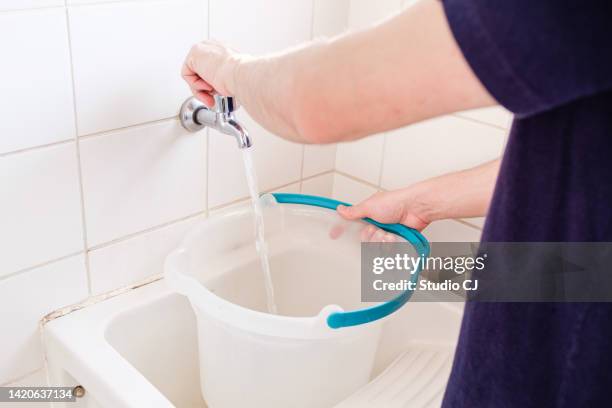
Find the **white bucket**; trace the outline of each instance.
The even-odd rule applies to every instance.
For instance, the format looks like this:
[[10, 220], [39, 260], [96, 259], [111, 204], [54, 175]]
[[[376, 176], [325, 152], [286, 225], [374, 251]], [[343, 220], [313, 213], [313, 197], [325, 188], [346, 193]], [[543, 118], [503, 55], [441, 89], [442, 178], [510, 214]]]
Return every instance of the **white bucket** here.
[[368, 382], [378, 345], [382, 320], [356, 326], [333, 329], [328, 326], [327, 317], [334, 312], [359, 309], [370, 306], [360, 301], [360, 233], [365, 223], [344, 221], [333, 211], [305, 205], [278, 204], [272, 199], [266, 199], [263, 208], [278, 315], [267, 314], [264, 280], [254, 242], [252, 209], [248, 203], [200, 223], [185, 239], [180, 247], [168, 256], [165, 273], [167, 281], [173, 289], [189, 298], [197, 317], [200, 363], [200, 377], [203, 396], [210, 408], [264, 407], [269, 408], [305, 408], [332, 407]]

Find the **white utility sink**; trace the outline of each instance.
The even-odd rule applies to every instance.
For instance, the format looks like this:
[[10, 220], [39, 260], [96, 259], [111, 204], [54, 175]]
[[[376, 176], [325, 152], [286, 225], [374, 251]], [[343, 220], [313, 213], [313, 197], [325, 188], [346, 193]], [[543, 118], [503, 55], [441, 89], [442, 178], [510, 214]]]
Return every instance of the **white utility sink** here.
[[[200, 392], [195, 318], [187, 299], [171, 292], [164, 281], [160, 280], [61, 317], [46, 324], [44, 334], [51, 384], [81, 384], [86, 390], [86, 395], [76, 403], [66, 403], [65, 408], [157, 408], [166, 407], [193, 408], [206, 406]], [[372, 377], [379, 378], [338, 406], [344, 408], [368, 406], [391, 408], [396, 404], [412, 407], [439, 407], [448, 375], [458, 334], [462, 312], [462, 303], [420, 302], [411, 301], [385, 323]], [[371, 405], [363, 405], [364, 400], [370, 401]]]

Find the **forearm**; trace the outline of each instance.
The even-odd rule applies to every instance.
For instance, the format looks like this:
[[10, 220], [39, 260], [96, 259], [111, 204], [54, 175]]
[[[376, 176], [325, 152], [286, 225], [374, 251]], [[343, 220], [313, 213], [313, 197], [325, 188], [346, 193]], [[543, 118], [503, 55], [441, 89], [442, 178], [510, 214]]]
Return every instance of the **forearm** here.
[[490, 105], [495, 102], [472, 73], [454, 40], [447, 24], [442, 7], [437, 0], [425, 0], [396, 17], [370, 29], [345, 35], [333, 40], [316, 42], [291, 51], [266, 57], [244, 59], [235, 67], [227, 88], [237, 96], [249, 113], [261, 124], [273, 132], [295, 141], [322, 143], [350, 140], [454, 111]]
[[379, 192], [359, 204], [349, 207], [341, 206], [337, 208], [340, 215], [348, 219], [358, 219], [368, 217], [383, 223], [398, 223], [421, 230], [433, 221], [444, 219], [473, 217], [486, 215], [493, 191], [499, 168], [500, 160], [495, 160], [470, 169], [448, 174], [417, 183], [403, 189], [385, 192]]
[[411, 187], [411, 198], [420, 204], [423, 215], [429, 222], [442, 219], [486, 216], [499, 170], [501, 160], [497, 159], [470, 169], [444, 175], [421, 182]]

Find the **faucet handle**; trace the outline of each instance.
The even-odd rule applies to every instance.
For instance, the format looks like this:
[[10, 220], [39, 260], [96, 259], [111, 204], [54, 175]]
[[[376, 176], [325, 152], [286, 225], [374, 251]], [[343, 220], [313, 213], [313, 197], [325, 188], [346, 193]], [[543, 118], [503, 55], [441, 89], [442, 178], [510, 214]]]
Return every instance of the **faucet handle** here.
[[212, 110], [217, 113], [224, 113], [228, 114], [234, 111], [239, 108], [238, 104], [234, 97], [228, 96], [224, 96], [216, 93], [213, 97], [215, 103]]

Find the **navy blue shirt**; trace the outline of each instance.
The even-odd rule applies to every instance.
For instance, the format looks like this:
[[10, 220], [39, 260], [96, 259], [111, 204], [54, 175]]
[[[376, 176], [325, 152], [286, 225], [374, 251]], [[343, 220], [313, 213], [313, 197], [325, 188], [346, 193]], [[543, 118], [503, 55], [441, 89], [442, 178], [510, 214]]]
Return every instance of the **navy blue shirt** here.
[[[482, 239], [491, 242], [612, 241], [612, 0], [444, 0], [444, 8], [452, 31], [470, 66], [493, 97], [515, 115]], [[612, 406], [612, 303], [491, 303], [467, 302], [459, 342], [443, 405], [449, 407], [595, 407]]]

